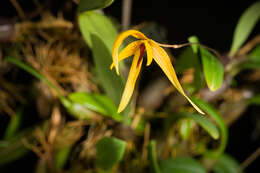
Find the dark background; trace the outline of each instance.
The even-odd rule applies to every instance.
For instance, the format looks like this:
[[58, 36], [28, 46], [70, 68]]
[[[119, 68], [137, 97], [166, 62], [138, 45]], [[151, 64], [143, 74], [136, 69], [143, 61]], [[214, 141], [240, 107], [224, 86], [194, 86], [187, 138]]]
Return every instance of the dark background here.
[[[131, 25], [135, 25], [144, 22], [154, 21], [166, 29], [167, 33], [167, 38], [169, 43], [182, 43], [186, 42], [188, 37], [192, 35], [197, 35], [201, 42], [223, 53], [227, 52], [230, 48], [234, 29], [239, 18], [244, 10], [255, 1], [254, 0], [234, 1], [223, 1], [213, 0], [205, 1], [157, 0], [133, 0]], [[255, 132], [257, 124], [260, 120], [259, 116], [260, 112], [259, 107], [255, 106], [250, 106], [243, 116], [238, 119], [229, 129], [229, 142], [226, 151], [228, 153], [235, 157], [240, 162], [242, 162], [259, 147], [260, 141], [259, 137], [255, 139], [252, 137], [252, 133]], [[0, 17], [4, 17], [10, 19], [17, 15], [16, 11], [8, 0], [1, 0], [0, 7]], [[113, 4], [105, 10], [107, 14], [116, 18], [121, 23], [121, 12], [122, 0], [116, 0]], [[16, 165], [16, 168], [23, 168], [23, 166], [30, 166], [32, 170], [35, 166], [27, 164], [34, 163], [29, 160], [37, 158], [31, 154], [27, 157], [10, 165], [10, 169], [16, 169], [11, 165]], [[64, 8], [68, 2], [72, 0], [57, 0], [52, 7], [54, 14], [58, 8], [59, 9]], [[33, 6], [30, 0], [17, 0], [26, 12], [33, 10]], [[253, 162], [245, 171], [246, 173], [252, 172], [256, 173], [258, 169], [259, 159]], [[260, 23], [259, 21], [250, 37], [251, 38], [260, 32]], [[68, 18], [72, 19], [76, 17], [75, 14], [67, 14]], [[75, 3], [71, 8], [76, 9]]]

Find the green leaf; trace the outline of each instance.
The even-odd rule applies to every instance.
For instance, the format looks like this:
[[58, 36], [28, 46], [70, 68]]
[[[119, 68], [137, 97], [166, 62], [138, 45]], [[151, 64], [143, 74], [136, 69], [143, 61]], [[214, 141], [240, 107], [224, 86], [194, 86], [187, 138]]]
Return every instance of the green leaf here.
[[20, 111], [17, 111], [15, 115], [11, 117], [11, 119], [8, 125], [4, 135], [4, 139], [9, 139], [9, 138], [14, 136], [18, 130], [21, 125], [22, 111], [23, 110], [18, 110]]
[[[85, 40], [90, 48], [94, 47], [93, 46], [91, 35], [94, 35], [100, 39], [101, 39], [109, 53], [112, 54], [112, 51], [113, 43], [118, 33], [115, 27], [109, 18], [102, 14], [98, 12], [94, 11], [90, 11], [88, 12], [80, 13], [79, 17], [78, 18], [80, 30]], [[110, 65], [112, 62], [112, 58], [109, 60], [111, 60]]]
[[101, 39], [97, 36], [96, 35], [92, 35], [93, 49], [93, 53], [95, 65], [95, 69], [98, 76], [98, 78], [102, 84], [102, 86], [104, 89], [107, 95], [117, 104], [120, 102], [124, 87], [124, 83], [121, 77], [117, 76], [115, 72], [110, 70], [110, 65], [112, 61], [112, 57], [110, 53], [106, 48], [104, 44]]
[[249, 58], [256, 61], [260, 61], [260, 44], [254, 48], [249, 54], [249, 56], [248, 54]]
[[240, 18], [238, 22], [234, 32], [232, 44], [230, 52], [230, 54], [232, 57], [247, 39], [253, 29], [260, 17], [260, 1], [256, 2], [247, 9], [244, 12]]
[[105, 8], [112, 4], [115, 1], [113, 0], [80, 0], [80, 2], [78, 8], [79, 12], [84, 12], [86, 11], [100, 9]]
[[[219, 62], [215, 56], [211, 54], [208, 50], [201, 46], [197, 45], [191, 45], [192, 49], [195, 54], [200, 56], [202, 60], [203, 69], [206, 81], [207, 84], [210, 90], [213, 91], [217, 90], [221, 85], [223, 81], [224, 73], [224, 69], [223, 65]], [[191, 36], [193, 37], [189, 37], [188, 39], [190, 43], [199, 43], [199, 41], [197, 37], [195, 36]]]
[[244, 171], [241, 171], [240, 166], [240, 164], [232, 157], [226, 154], [222, 154], [219, 158], [219, 159], [215, 166], [213, 170], [214, 170], [215, 173], [241, 173]]
[[148, 146], [148, 158], [151, 166], [154, 173], [161, 173], [161, 171], [157, 161], [156, 150], [156, 142], [153, 140], [151, 140]]
[[194, 159], [189, 157], [178, 157], [176, 158], [171, 158], [164, 160], [160, 162], [160, 166], [162, 171], [162, 173], [206, 173], [206, 170], [202, 167], [200, 163]]
[[251, 98], [247, 100], [248, 104], [259, 105], [260, 105], [260, 95], [256, 95]]
[[0, 141], [0, 165], [3, 165], [14, 161], [17, 160], [22, 157], [30, 151], [23, 145], [22, 140], [23, 138], [27, 138], [30, 133], [32, 132], [33, 128], [29, 128], [22, 131], [16, 135], [12, 137], [7, 140]]
[[[192, 36], [188, 38], [189, 43], [199, 43], [199, 41], [197, 37], [196, 36]], [[198, 54], [199, 50], [199, 45], [197, 44], [191, 44], [191, 47], [194, 53], [197, 54]]]
[[95, 71], [101, 83], [103, 88], [108, 96], [117, 104], [119, 104], [124, 87], [124, 83], [121, 77], [117, 76], [115, 72], [110, 70], [110, 66], [112, 62], [112, 48], [114, 40], [117, 36], [117, 32], [115, 28], [111, 22], [107, 17], [102, 14], [95, 12], [88, 12], [80, 14], [79, 18], [79, 22], [81, 33], [82, 31], [83, 36], [87, 43], [92, 49], [94, 58], [95, 67]]
[[93, 112], [86, 107], [80, 104], [75, 102], [71, 102], [70, 100], [66, 99], [61, 99], [61, 102], [62, 104], [66, 109], [69, 113], [69, 114], [75, 118], [80, 119], [92, 119], [94, 115], [93, 116]]
[[180, 123], [180, 134], [182, 138], [182, 139], [187, 140], [189, 138], [192, 128], [193, 123], [194, 125], [194, 121], [191, 119], [184, 119], [180, 121], [181, 125]]
[[[93, 54], [95, 67], [95, 71], [102, 87], [107, 95], [113, 100], [116, 105], [118, 105], [121, 99], [121, 96], [123, 92], [124, 86], [124, 82], [121, 76], [117, 76], [115, 72], [110, 70], [110, 66], [112, 62], [112, 51], [113, 43], [117, 35], [117, 31], [111, 21], [104, 15], [93, 11], [81, 13], [79, 17], [79, 24], [81, 32], [85, 40], [92, 50]], [[129, 124], [130, 120], [128, 115], [129, 111], [129, 107], [127, 107], [123, 113], [124, 115], [124, 122]], [[123, 63], [120, 64], [123, 65]]]
[[119, 139], [112, 137], [105, 137], [98, 141], [97, 145], [96, 143], [97, 155], [97, 163], [100, 168], [105, 169], [110, 169], [122, 159], [125, 151], [126, 144], [127, 143]]
[[241, 64], [240, 63], [238, 67], [235, 68], [239, 68], [237, 70], [239, 71], [247, 69], [259, 69], [260, 67], [260, 61], [259, 60], [255, 60], [249, 59], [248, 60]]
[[110, 98], [106, 96], [100, 94], [86, 93], [79, 92], [75, 92], [70, 94], [69, 93], [68, 98], [74, 103], [78, 103], [83, 106], [93, 111], [97, 112], [101, 114], [112, 118], [117, 121], [121, 121], [122, 119], [121, 115], [117, 113], [117, 108]]
[[207, 103], [202, 100], [198, 99], [196, 99], [193, 97], [191, 97], [191, 100], [198, 106], [214, 120], [220, 129], [221, 141], [220, 145], [216, 150], [216, 154], [218, 155], [224, 152], [225, 149], [227, 144], [228, 136], [228, 130], [226, 125], [225, 124], [223, 119], [213, 107]]
[[71, 147], [70, 145], [69, 147], [67, 147], [60, 149], [57, 151], [55, 151], [54, 166], [57, 170], [62, 170], [60, 169], [64, 168], [65, 165], [68, 159], [69, 153], [70, 155]]
[[221, 85], [223, 81], [224, 73], [224, 69], [222, 64], [217, 60], [215, 56], [214, 56], [208, 51], [205, 48], [201, 47], [200, 46], [200, 50], [202, 61], [204, 74], [205, 76], [206, 82], [210, 90], [213, 91], [217, 90]]
[[219, 137], [219, 132], [216, 126], [209, 120], [204, 116], [200, 114], [185, 112], [183, 113], [178, 114], [182, 117], [189, 118], [195, 121], [196, 122], [208, 132], [214, 139], [218, 139]]
[[236, 75], [243, 70], [249, 70], [260, 69], [260, 45], [256, 46], [248, 55], [248, 59], [244, 62], [239, 64], [234, 67], [231, 73], [234, 77]]

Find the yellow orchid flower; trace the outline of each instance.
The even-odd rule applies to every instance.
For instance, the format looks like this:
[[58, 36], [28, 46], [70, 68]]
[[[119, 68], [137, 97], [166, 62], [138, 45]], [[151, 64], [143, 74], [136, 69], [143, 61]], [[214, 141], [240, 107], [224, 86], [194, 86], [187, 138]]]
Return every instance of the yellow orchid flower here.
[[[131, 66], [125, 88], [118, 109], [118, 113], [122, 112], [128, 104], [132, 96], [137, 78], [140, 72], [143, 60], [144, 54], [146, 51], [147, 57], [147, 67], [151, 64], [153, 59], [157, 63], [166, 75], [175, 88], [186, 98], [199, 113], [204, 114], [199, 107], [195, 105], [185, 93], [182, 87], [179, 82], [174, 69], [171, 63], [171, 61], [167, 53], [158, 44], [158, 43], [148, 38], [140, 32], [136, 30], [128, 30], [118, 35], [114, 42], [112, 54], [113, 62], [110, 67], [112, 70], [114, 66], [118, 75], [119, 75], [119, 69], [118, 62], [133, 55], [134, 55], [133, 61]], [[128, 45], [118, 54], [119, 48], [123, 41], [130, 36], [137, 38], [139, 40], [133, 42]]]

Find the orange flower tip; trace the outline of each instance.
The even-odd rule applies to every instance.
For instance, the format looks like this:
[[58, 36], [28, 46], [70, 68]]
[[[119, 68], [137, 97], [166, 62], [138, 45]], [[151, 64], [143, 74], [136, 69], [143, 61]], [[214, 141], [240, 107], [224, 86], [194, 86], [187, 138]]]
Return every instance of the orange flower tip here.
[[112, 70], [114, 68], [114, 64], [112, 63], [110, 66], [110, 70]]
[[201, 111], [199, 113], [203, 115], [205, 115], [205, 113]]
[[116, 73], [119, 77], [120, 74], [119, 71], [117, 69]]
[[123, 110], [124, 109], [120, 109], [118, 108], [117, 112], [118, 114], [122, 112]]
[[116, 71], [117, 75], [120, 75], [118, 66], [115, 66]]

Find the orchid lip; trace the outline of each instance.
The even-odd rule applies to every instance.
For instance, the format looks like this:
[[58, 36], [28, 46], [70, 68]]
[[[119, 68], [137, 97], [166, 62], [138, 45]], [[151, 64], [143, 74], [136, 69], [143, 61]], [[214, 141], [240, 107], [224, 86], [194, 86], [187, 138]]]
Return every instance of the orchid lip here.
[[140, 64], [140, 63], [143, 58], [145, 52], [145, 48], [144, 44], [141, 44], [140, 47], [140, 55], [138, 61], [136, 69], [137, 68], [138, 68]]

